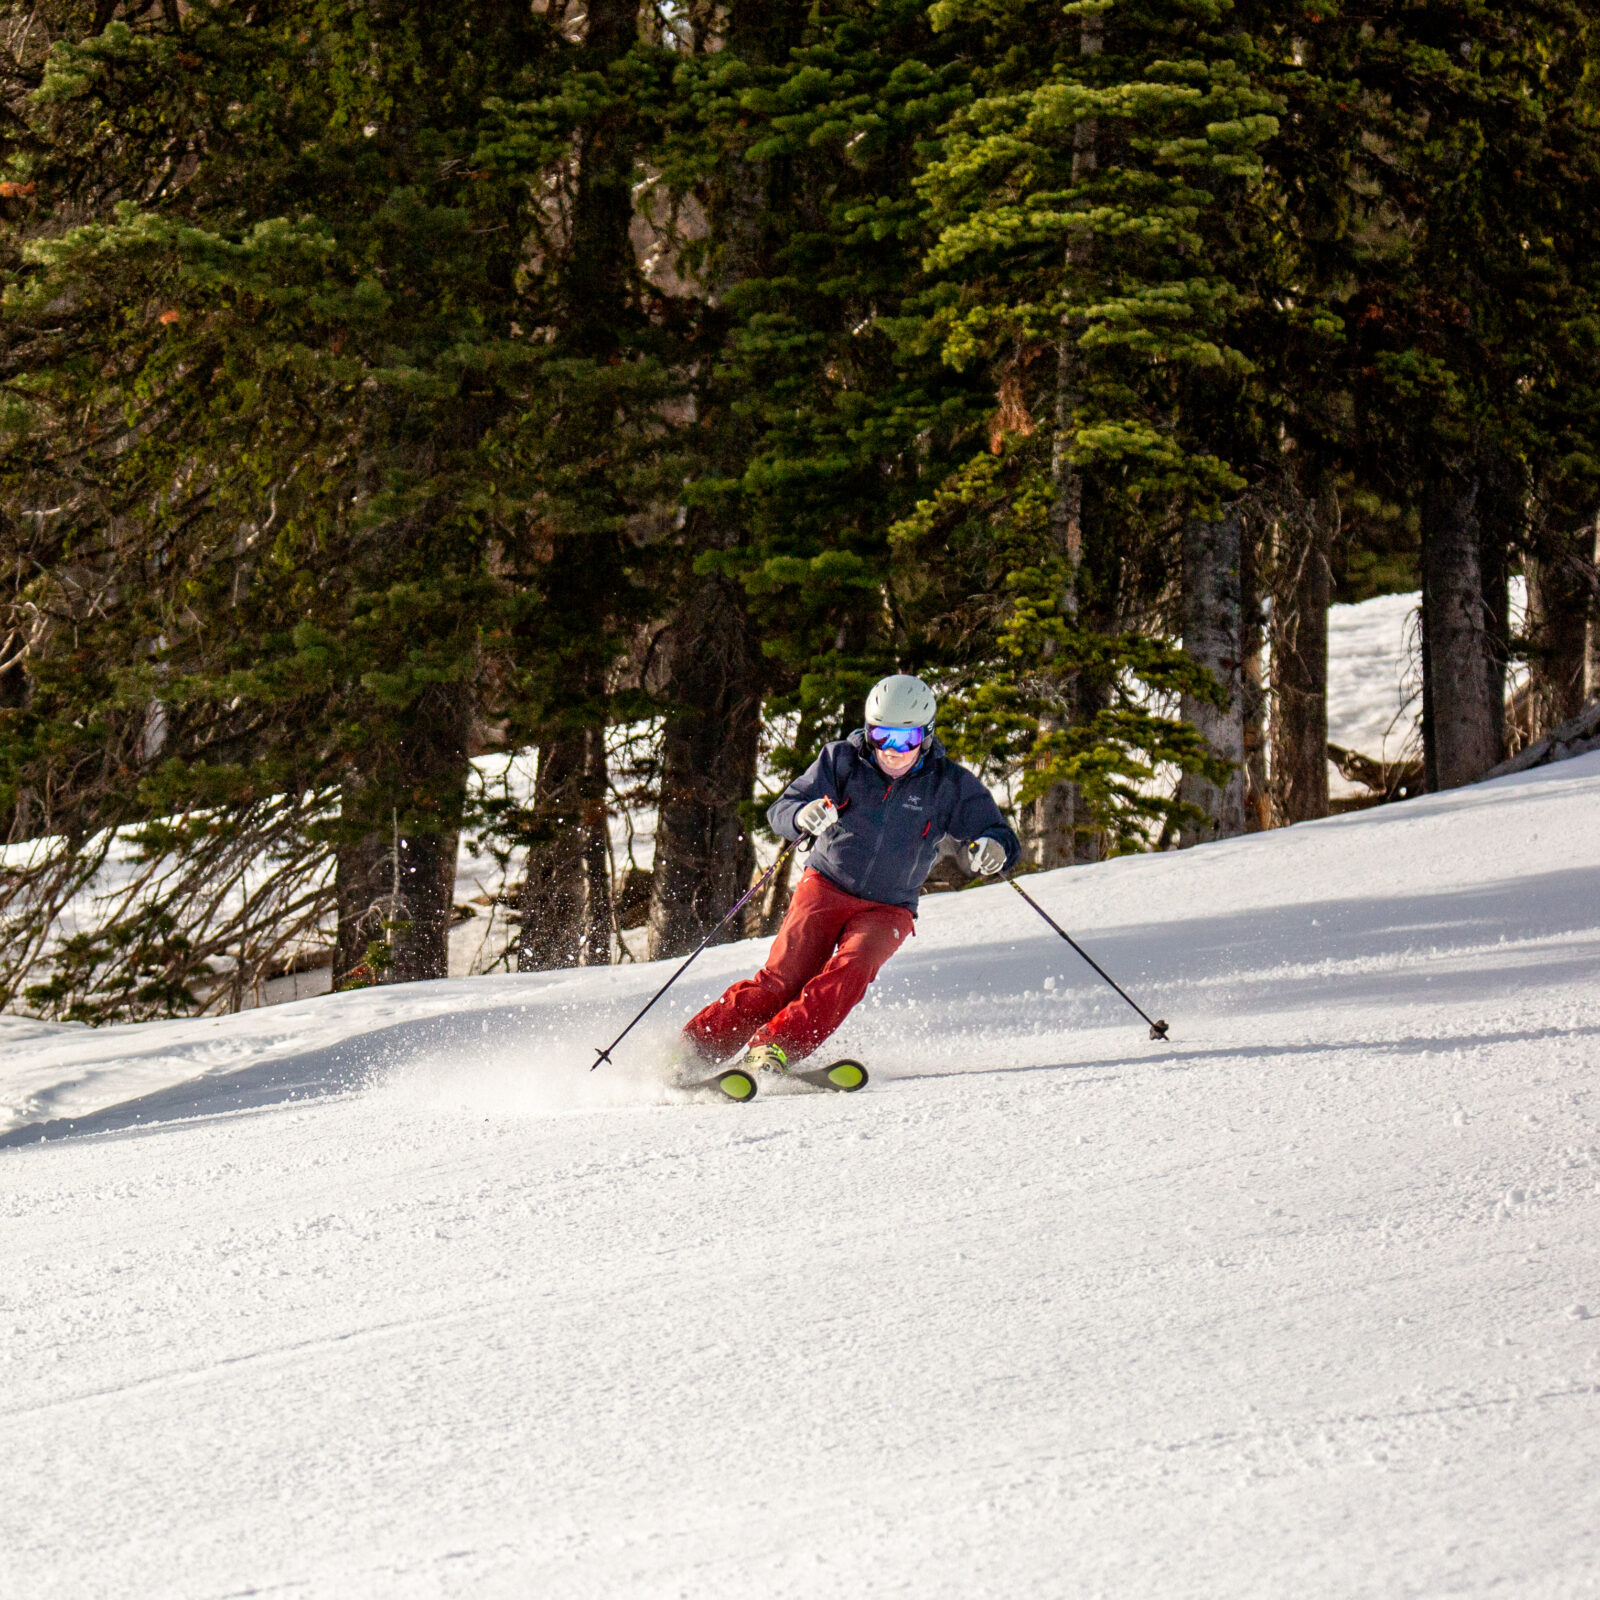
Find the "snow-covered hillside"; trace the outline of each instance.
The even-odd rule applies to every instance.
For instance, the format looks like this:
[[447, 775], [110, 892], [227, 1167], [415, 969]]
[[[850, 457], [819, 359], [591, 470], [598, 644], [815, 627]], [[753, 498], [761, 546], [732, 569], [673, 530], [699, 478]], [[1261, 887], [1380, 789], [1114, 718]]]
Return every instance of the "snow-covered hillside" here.
[[[657, 1081], [661, 1028], [591, 1075], [591, 1056], [662, 976], [647, 966], [363, 991], [229, 1017], [96, 1032], [0, 1018], [0, 1092], [11, 1121], [0, 1156], [1, 1592], [33, 1600], [144, 1596], [1289, 1596], [1580, 1595], [1600, 1592], [1600, 756], [1494, 783], [1177, 855], [1134, 858], [1031, 880], [1042, 901], [1173, 1033], [1162, 1047], [1005, 886], [937, 898], [837, 1044], [870, 1060], [875, 1082], [860, 1096], [766, 1092], [749, 1107], [696, 1100]], [[678, 1019], [761, 955], [748, 945], [708, 955], [662, 1008]]]

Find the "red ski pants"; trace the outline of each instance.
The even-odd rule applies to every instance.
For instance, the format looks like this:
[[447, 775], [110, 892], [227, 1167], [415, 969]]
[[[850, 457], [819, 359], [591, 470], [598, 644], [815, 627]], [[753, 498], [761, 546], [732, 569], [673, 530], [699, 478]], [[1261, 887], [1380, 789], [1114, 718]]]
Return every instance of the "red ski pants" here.
[[707, 1061], [720, 1061], [744, 1045], [776, 1044], [793, 1061], [808, 1055], [841, 1024], [891, 955], [914, 930], [913, 915], [905, 908], [857, 898], [839, 889], [814, 870], [804, 872], [765, 965], [755, 977], [738, 982], [689, 1021], [683, 1032]]

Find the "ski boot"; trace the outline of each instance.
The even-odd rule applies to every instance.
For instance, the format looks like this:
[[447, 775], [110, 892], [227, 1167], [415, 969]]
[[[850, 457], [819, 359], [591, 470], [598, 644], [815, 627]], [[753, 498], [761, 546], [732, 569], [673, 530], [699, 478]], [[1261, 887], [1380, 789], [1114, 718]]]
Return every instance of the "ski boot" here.
[[781, 1048], [771, 1044], [750, 1046], [738, 1064], [741, 1069], [752, 1074], [758, 1071], [765, 1071], [782, 1075], [788, 1075], [789, 1067], [787, 1055]]

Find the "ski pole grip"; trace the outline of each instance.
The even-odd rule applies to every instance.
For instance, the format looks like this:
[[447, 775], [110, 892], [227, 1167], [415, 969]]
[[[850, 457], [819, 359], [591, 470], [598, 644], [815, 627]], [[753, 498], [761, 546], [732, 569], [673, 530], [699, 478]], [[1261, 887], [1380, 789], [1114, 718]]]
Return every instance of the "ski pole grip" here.
[[[817, 841], [818, 835], [802, 831], [796, 841], [798, 854], [809, 854]], [[849, 804], [848, 798], [841, 802], [836, 802], [829, 796], [823, 796], [823, 802], [826, 807], [840, 814]]]

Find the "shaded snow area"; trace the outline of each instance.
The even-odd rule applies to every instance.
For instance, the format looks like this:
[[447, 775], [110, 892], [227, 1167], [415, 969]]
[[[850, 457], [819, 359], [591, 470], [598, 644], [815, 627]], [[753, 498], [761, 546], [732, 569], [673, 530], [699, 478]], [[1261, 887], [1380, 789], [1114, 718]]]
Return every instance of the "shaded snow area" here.
[[1173, 1033], [1162, 1047], [1004, 885], [938, 897], [837, 1043], [875, 1069], [862, 1095], [769, 1091], [742, 1107], [665, 1087], [667, 1030], [762, 954], [746, 944], [705, 957], [610, 1068], [587, 1063], [666, 971], [645, 966], [380, 989], [206, 1020], [93, 1031], [0, 1018], [0, 1088], [12, 1125], [0, 1155], [0, 1592], [33, 1600], [142, 1596], [605, 1597], [1563, 1597], [1600, 1593], [1600, 755], [1468, 789], [1173, 855], [1138, 857], [1031, 879], [1034, 893]]

